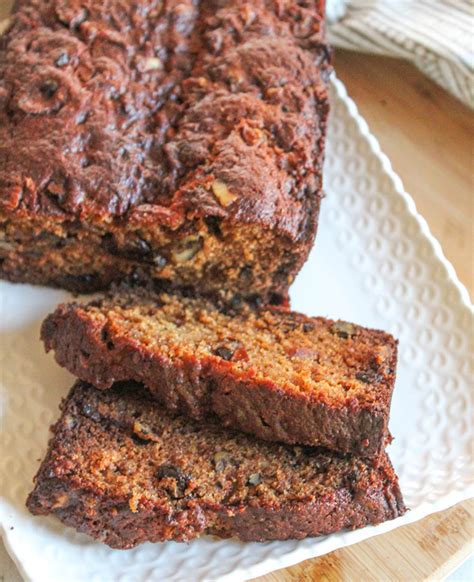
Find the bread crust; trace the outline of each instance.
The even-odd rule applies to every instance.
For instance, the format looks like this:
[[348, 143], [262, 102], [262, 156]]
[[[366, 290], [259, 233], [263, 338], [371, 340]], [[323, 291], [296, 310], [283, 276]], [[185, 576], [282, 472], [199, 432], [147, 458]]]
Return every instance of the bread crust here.
[[80, 292], [95, 291], [128, 277], [162, 280], [209, 289], [252, 289], [252, 293], [284, 293], [306, 259], [315, 237], [322, 189], [321, 176], [328, 109], [327, 84], [329, 69], [321, 0], [314, 0], [302, 6], [287, 2], [170, 0], [162, 9], [149, 0], [133, 0], [127, 10], [118, 0], [103, 7], [99, 2], [53, 1], [17, 2], [11, 27], [1, 39], [0, 84], [0, 276], [6, 279], [59, 286]]

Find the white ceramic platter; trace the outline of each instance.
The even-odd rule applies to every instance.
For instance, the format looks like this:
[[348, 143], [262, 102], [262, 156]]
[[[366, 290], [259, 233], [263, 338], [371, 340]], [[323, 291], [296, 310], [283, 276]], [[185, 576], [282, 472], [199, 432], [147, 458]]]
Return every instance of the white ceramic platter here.
[[400, 339], [399, 372], [393, 401], [391, 430], [397, 439], [389, 449], [410, 511], [405, 516], [382, 525], [316, 539], [259, 544], [206, 538], [188, 544], [145, 544], [131, 551], [114, 551], [66, 528], [51, 518], [32, 518], [23, 505], [47, 443], [48, 427], [57, 415], [58, 402], [72, 383], [72, 378], [44, 354], [38, 337], [41, 320], [60, 300], [68, 298], [65, 292], [1, 283], [0, 390], [2, 406], [2, 448], [0, 456], [2, 483], [0, 509], [3, 536], [8, 549], [26, 579], [45, 582], [148, 581], [243, 580], [317, 556], [388, 531], [448, 507], [472, 495], [472, 461], [470, 457], [473, 434], [471, 393], [472, 363], [470, 368], [472, 313], [469, 298], [407, 193], [340, 82], [333, 80], [331, 117], [325, 178], [327, 196], [323, 204], [316, 246], [292, 290], [293, 307], [309, 314], [321, 314], [388, 330]]

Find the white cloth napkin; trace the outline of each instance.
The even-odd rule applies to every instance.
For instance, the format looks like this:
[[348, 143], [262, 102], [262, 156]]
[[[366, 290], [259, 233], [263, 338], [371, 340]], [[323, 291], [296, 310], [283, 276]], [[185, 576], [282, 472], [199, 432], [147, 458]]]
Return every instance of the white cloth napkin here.
[[469, 106], [474, 108], [474, 4], [469, 0], [327, 0], [327, 13], [329, 24], [329, 39], [334, 46], [361, 51], [400, 57], [411, 61], [426, 74]]

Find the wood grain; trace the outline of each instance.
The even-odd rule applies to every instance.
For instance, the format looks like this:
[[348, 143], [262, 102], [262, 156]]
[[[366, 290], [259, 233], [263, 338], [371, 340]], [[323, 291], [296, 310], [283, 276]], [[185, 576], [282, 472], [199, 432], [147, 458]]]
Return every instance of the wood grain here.
[[[474, 117], [472, 112], [431, 82], [409, 64], [385, 58], [343, 52], [336, 52], [336, 70], [392, 162], [395, 170], [401, 177], [407, 190], [414, 198], [419, 210], [425, 217], [459, 276], [472, 295], [474, 288], [472, 253], [473, 243], [472, 217], [473, 213], [473, 153]], [[385, 580], [407, 582], [441, 580], [472, 552], [474, 501], [468, 501], [416, 523], [350, 547], [256, 579], [260, 582], [278, 582], [315, 580], [323, 582], [368, 582]], [[0, 578], [8, 582], [17, 582], [22, 580], [2, 546], [0, 552]], [[0, 0], [0, 8], [6, 4]]]
[[474, 289], [473, 243], [474, 141], [474, 115], [472, 111], [427, 78], [409, 63], [388, 58], [341, 51], [336, 53], [335, 62], [336, 73], [345, 84], [348, 91], [391, 161], [395, 171], [402, 178], [406, 191], [412, 195], [419, 211], [427, 221], [434, 235], [441, 243], [446, 256], [454, 266], [460, 279], [468, 289], [472, 298]]
[[297, 582], [311, 580], [322, 582], [344, 582], [417, 581], [442, 580], [472, 552], [472, 525], [474, 517], [474, 501], [471, 500], [441, 513], [432, 515], [419, 522], [341, 550], [336, 551], [317, 559], [308, 560], [290, 568], [274, 572], [265, 576], [254, 579], [254, 582]]

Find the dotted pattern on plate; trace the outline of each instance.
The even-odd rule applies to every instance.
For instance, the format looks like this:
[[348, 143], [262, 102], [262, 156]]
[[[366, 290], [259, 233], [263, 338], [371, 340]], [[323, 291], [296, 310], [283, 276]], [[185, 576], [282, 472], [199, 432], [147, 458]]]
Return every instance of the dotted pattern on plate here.
[[362, 540], [424, 516], [468, 497], [471, 480], [472, 405], [469, 382], [474, 375], [469, 342], [472, 318], [465, 290], [460, 286], [436, 243], [432, 243], [426, 223], [416, 215], [413, 202], [403, 191], [386, 158], [339, 82], [334, 80], [332, 90], [333, 105], [328, 142], [325, 181], [327, 197], [324, 201], [316, 247], [292, 290], [293, 308], [311, 313], [351, 319], [360, 323], [387, 329], [400, 339], [399, 373], [393, 403], [391, 429], [396, 439], [389, 451], [399, 473], [405, 498], [412, 511], [397, 521], [354, 532], [345, 532], [325, 538], [261, 544], [249, 544], [205, 538], [188, 544], [147, 544], [127, 552], [114, 551], [66, 528], [53, 519], [30, 517], [23, 504], [46, 446], [48, 427], [57, 415], [58, 403], [73, 381], [70, 375], [56, 366], [51, 356], [46, 356], [38, 339], [41, 320], [67, 293], [0, 283], [1, 356], [0, 395], [2, 406], [2, 452], [0, 456], [1, 491], [0, 508], [5, 542], [27, 578], [52, 582], [63, 580], [120, 581], [242, 580], [313, 557]]

